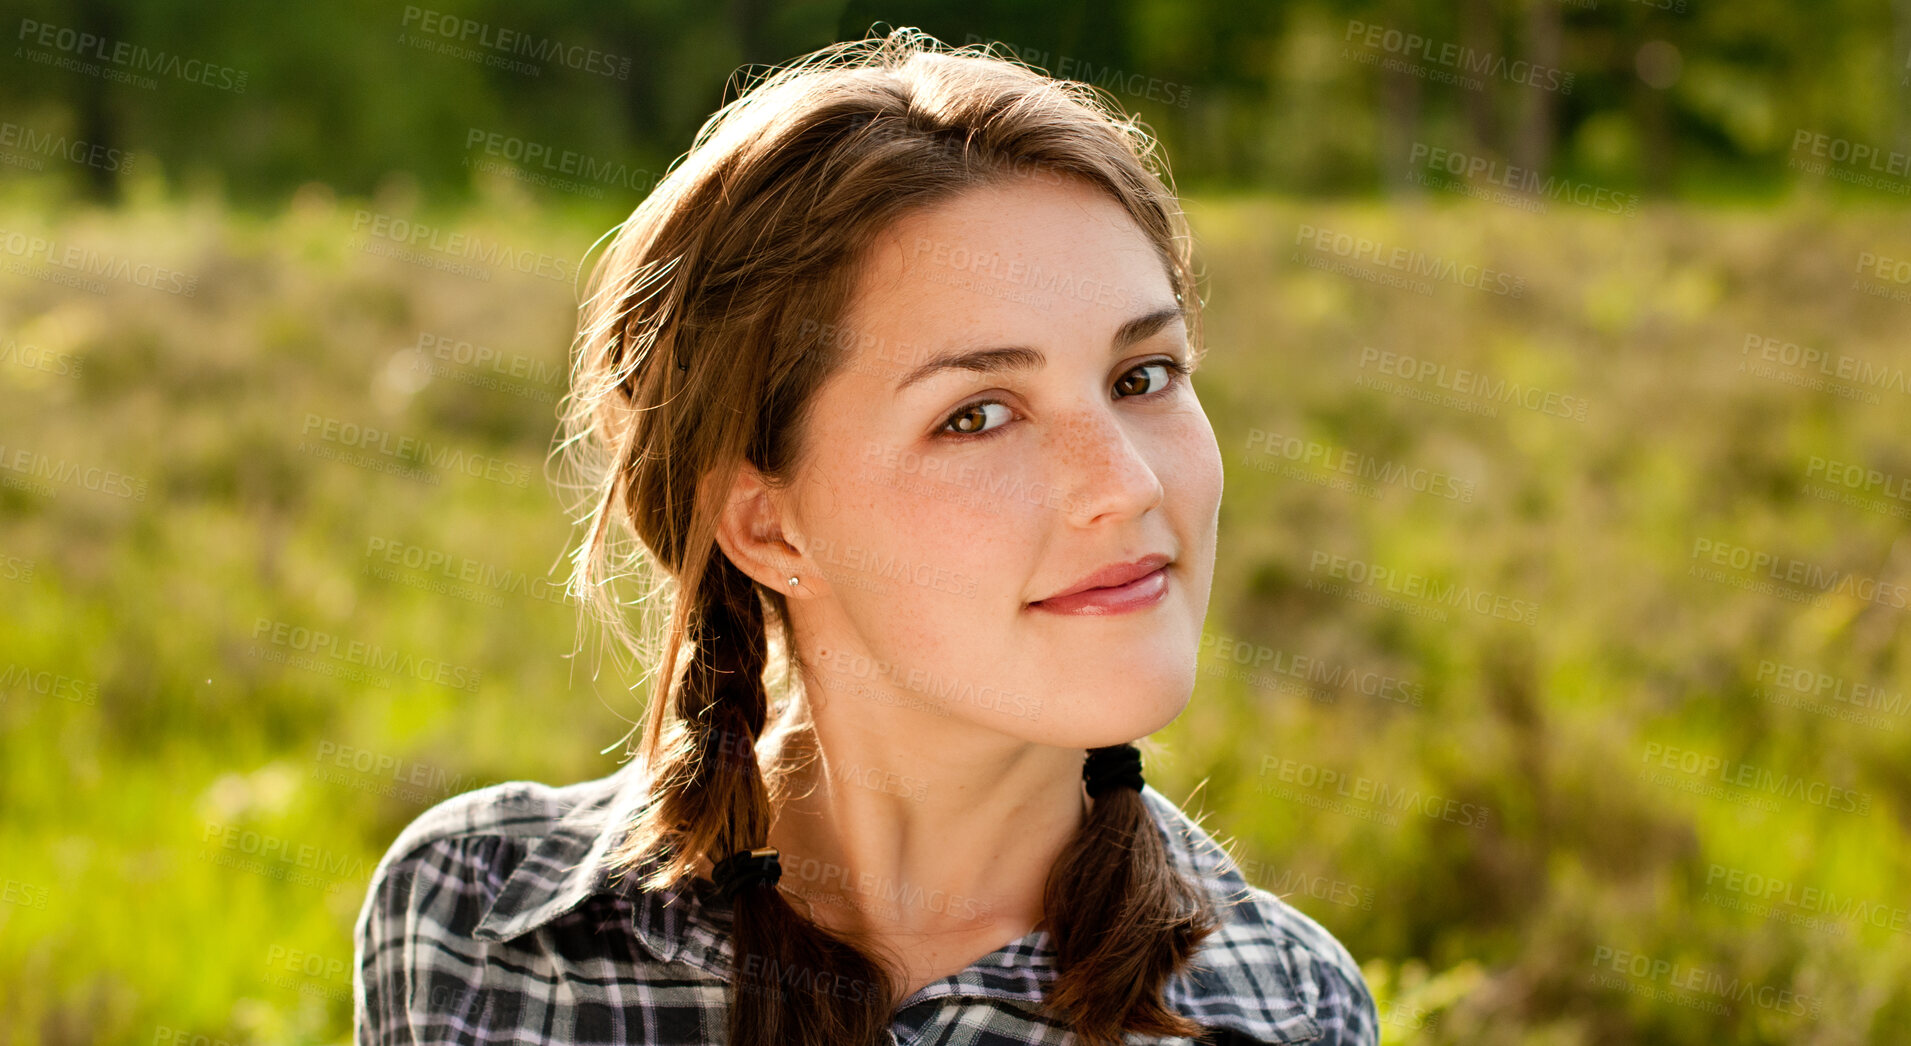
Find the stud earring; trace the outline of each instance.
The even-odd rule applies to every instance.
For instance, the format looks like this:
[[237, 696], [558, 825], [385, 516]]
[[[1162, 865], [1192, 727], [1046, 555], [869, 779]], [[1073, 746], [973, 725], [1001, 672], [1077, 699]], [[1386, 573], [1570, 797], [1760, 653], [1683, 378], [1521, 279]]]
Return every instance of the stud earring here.
[[799, 579], [796, 575], [789, 578], [789, 583], [792, 588], [797, 587], [799, 583]]

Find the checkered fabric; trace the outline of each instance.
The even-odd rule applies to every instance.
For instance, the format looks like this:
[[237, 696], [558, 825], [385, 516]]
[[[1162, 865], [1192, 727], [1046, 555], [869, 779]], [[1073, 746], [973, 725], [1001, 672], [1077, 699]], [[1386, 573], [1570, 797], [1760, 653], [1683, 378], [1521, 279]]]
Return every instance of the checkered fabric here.
[[[725, 1041], [731, 959], [728, 904], [713, 898], [708, 881], [696, 878], [667, 891], [641, 892], [633, 875], [613, 883], [603, 865], [647, 793], [637, 760], [605, 778], [563, 787], [512, 781], [455, 796], [424, 812], [400, 834], [375, 871], [355, 929], [355, 1021], [358, 1046], [410, 1043], [717, 1046]], [[1212, 891], [1222, 923], [1163, 992], [1169, 1006], [1210, 1030], [1199, 1039], [1128, 1036], [1128, 1046], [1240, 1046], [1246, 1044], [1376, 1045], [1378, 1020], [1371, 994], [1349, 952], [1315, 921], [1246, 879], [1211, 837], [1154, 788], [1142, 791], [1177, 863]], [[910, 995], [891, 1013], [890, 1046], [1078, 1046], [1078, 1037], [1041, 1005], [1044, 986], [1056, 976], [1048, 932], [1039, 928]], [[845, 990], [826, 975], [790, 990]]]

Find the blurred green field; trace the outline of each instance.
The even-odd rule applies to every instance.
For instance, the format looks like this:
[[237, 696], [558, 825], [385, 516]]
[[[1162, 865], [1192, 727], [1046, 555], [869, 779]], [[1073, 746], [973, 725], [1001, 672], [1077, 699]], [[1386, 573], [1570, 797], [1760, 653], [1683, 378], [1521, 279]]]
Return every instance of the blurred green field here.
[[[1249, 875], [1325, 923], [1364, 961], [1392, 1043], [1887, 1043], [1910, 1027], [1911, 609], [1911, 499], [1910, 293], [1860, 257], [1911, 258], [1902, 214], [1797, 200], [1770, 210], [1648, 206], [1634, 218], [1556, 205], [1542, 214], [1439, 195], [1407, 205], [1203, 198], [1188, 202], [1210, 280], [1209, 358], [1195, 379], [1229, 468], [1201, 687], [1151, 756], [1151, 780], [1238, 844]], [[580, 257], [604, 228], [503, 195], [467, 213], [426, 213], [405, 197], [340, 201], [313, 187], [270, 220], [139, 197], [117, 211], [75, 209], [16, 182], [0, 207], [0, 814], [0, 1043], [349, 1042], [352, 926], [372, 866], [402, 826], [435, 800], [496, 780], [594, 778], [640, 708], [626, 675], [574, 650], [575, 613], [557, 594], [570, 528], [545, 477]], [[381, 219], [497, 245], [487, 265], [430, 244], [394, 258]], [[15, 235], [82, 251], [100, 277], [22, 250]], [[1807, 348], [1833, 370], [1786, 362]]]

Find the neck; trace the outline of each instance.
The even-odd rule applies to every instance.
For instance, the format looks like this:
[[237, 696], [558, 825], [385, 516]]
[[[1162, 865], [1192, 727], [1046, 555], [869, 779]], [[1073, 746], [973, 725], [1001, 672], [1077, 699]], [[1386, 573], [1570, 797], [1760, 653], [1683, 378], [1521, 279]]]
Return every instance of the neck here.
[[1027, 742], [920, 707], [876, 702], [854, 694], [830, 695], [793, 693], [791, 707], [766, 742], [763, 765], [774, 768], [781, 800], [770, 842], [783, 852], [783, 885], [826, 928], [911, 942], [939, 938], [979, 956], [1038, 927], [1048, 872], [1087, 816], [1081, 785], [1082, 750]]

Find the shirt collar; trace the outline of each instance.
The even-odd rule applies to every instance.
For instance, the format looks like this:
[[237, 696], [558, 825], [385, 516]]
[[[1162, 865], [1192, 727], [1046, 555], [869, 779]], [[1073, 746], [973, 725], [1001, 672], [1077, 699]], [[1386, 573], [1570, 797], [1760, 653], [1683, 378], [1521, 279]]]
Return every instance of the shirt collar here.
[[561, 790], [572, 794], [561, 797], [569, 807], [515, 868], [472, 933], [479, 939], [504, 942], [537, 930], [573, 910], [594, 894], [620, 895], [634, 901], [633, 925], [640, 942], [661, 962], [677, 959], [693, 905], [687, 902], [691, 888], [685, 883], [659, 893], [643, 894], [633, 885], [652, 865], [648, 862], [625, 873], [626, 882], [613, 882], [609, 862], [612, 853], [629, 834], [631, 822], [648, 794], [639, 762], [633, 759], [609, 776]]
[[[700, 879], [650, 893], [635, 888], [636, 880], [653, 866], [647, 862], [613, 883], [607, 862], [647, 795], [646, 780], [634, 758], [610, 776], [559, 790], [569, 807], [512, 872], [472, 933], [479, 939], [504, 942], [540, 929], [599, 893], [625, 898], [633, 905], [632, 927], [642, 946], [661, 962], [685, 960], [718, 974], [728, 966], [727, 911], [712, 917]], [[1203, 884], [1215, 905], [1217, 928], [1202, 944], [1189, 968], [1174, 976], [1164, 988], [1164, 1001], [1173, 1009], [1211, 1027], [1225, 1027], [1266, 1043], [1301, 1043], [1321, 1034], [1291, 976], [1290, 948], [1232, 860], [1210, 836], [1162, 794], [1149, 785], [1142, 790], [1175, 864]], [[1049, 932], [1038, 929], [911, 996], [911, 1002], [966, 995], [1002, 999], [1038, 1009], [1048, 983], [1056, 976]]]

